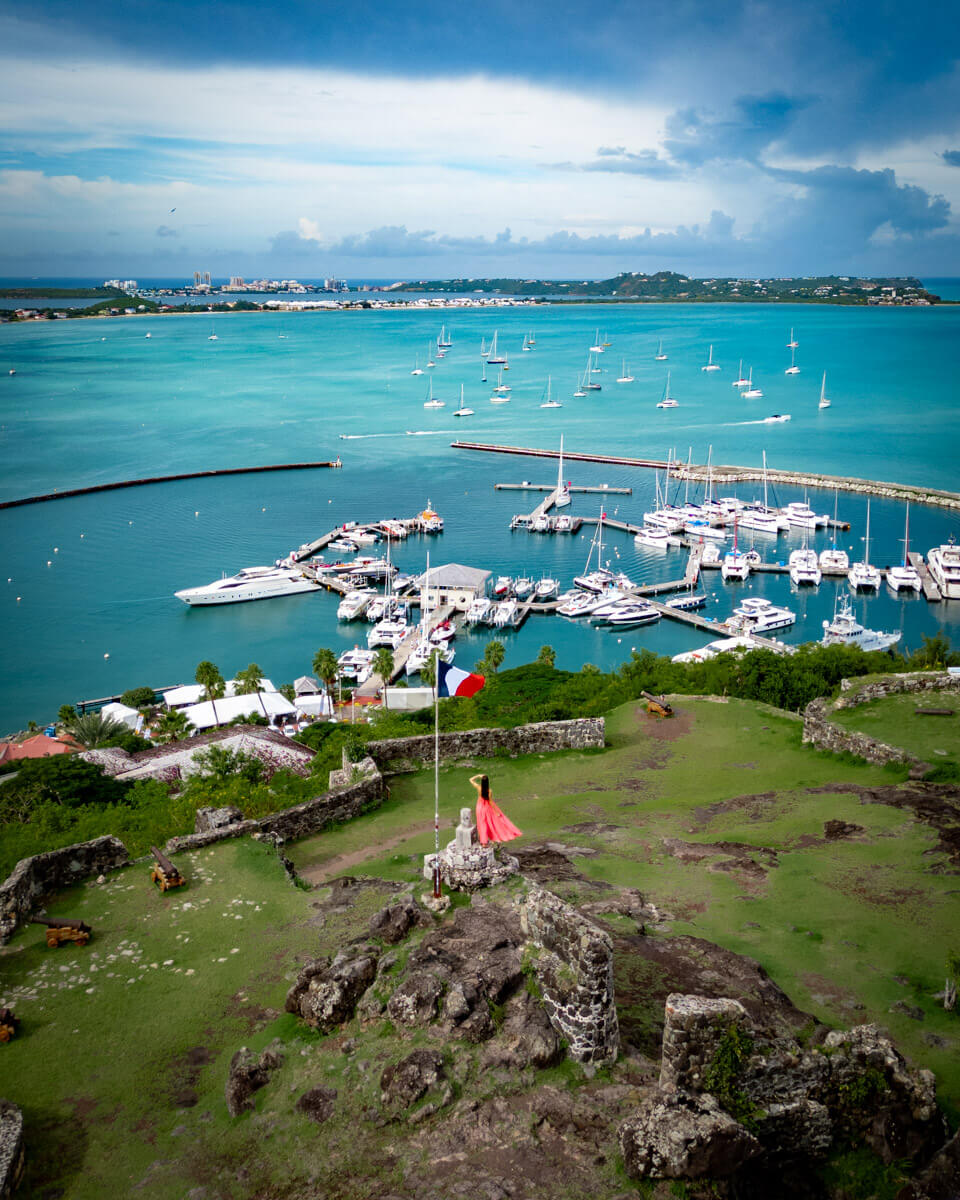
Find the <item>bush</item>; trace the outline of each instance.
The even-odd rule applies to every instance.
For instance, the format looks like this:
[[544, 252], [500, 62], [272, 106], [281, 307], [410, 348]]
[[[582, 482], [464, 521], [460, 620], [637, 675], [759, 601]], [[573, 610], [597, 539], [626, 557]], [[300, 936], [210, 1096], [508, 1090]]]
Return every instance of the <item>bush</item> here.
[[156, 694], [153, 689], [147, 686], [142, 686], [126, 690], [120, 698], [120, 703], [132, 708], [138, 709], [152, 707], [156, 702]]
[[127, 786], [104, 774], [99, 767], [74, 755], [57, 755], [45, 758], [23, 760], [15, 779], [3, 787], [4, 798], [18, 797], [20, 801], [27, 800], [31, 808], [41, 803], [52, 803], [68, 809], [92, 804], [100, 806], [120, 803], [126, 795]]

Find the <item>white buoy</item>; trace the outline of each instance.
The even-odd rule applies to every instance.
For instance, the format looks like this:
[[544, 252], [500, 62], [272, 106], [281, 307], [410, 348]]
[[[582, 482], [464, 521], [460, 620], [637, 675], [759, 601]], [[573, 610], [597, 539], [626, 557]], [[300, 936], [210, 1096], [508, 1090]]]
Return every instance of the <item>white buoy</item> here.
[[105, 660], [110, 658], [110, 654], [109, 653], [105, 653], [103, 657], [104, 657]]
[[196, 510], [195, 513], [195, 518], [199, 516], [198, 510]]
[[54, 547], [54, 553], [58, 553], [59, 549], [58, 547]]
[[52, 566], [52, 560], [47, 560], [47, 564], [45, 564], [49, 567]]
[[21, 600], [21, 597], [19, 596], [16, 597], [16, 602], [19, 604]]
[[81, 533], [80, 536], [81, 539], [83, 539], [85, 535], [83, 534], [85, 533]]
[[8, 583], [12, 582], [12, 577], [8, 577], [7, 583], [8, 581]]

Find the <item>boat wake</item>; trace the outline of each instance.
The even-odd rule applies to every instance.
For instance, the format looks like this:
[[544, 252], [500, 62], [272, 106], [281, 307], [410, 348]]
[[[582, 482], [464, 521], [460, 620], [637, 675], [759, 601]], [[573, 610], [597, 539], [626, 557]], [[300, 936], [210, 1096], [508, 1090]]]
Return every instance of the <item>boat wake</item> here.
[[395, 434], [385, 433], [363, 434], [348, 434], [342, 433], [338, 436], [343, 440], [357, 440], [373, 438], [387, 438], [396, 436]]
[[412, 431], [408, 430], [404, 432], [406, 436], [450, 436], [447, 430]]
[[761, 419], [746, 421], [724, 423], [722, 427], [728, 427], [749, 426], [770, 423], [769, 419]]

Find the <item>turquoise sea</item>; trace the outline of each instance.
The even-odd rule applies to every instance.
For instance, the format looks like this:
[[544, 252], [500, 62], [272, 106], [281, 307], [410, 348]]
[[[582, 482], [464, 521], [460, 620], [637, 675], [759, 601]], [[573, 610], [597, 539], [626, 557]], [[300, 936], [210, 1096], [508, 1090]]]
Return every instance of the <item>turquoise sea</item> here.
[[[885, 309], [797, 306], [578, 306], [511, 309], [169, 316], [0, 326], [0, 499], [134, 477], [220, 467], [343, 458], [343, 469], [184, 481], [0, 511], [3, 658], [0, 667], [0, 731], [51, 717], [61, 703], [190, 680], [199, 659], [210, 658], [227, 674], [255, 660], [277, 684], [307, 672], [319, 645], [340, 649], [365, 636], [366, 625], [337, 624], [334, 598], [324, 593], [214, 609], [188, 610], [172, 592], [275, 558], [344, 520], [414, 515], [430, 500], [446, 519], [443, 536], [409, 540], [395, 553], [402, 570], [453, 560], [503, 573], [556, 574], [565, 587], [583, 567], [590, 539], [510, 533], [510, 516], [533, 507], [536, 498], [492, 489], [496, 481], [555, 482], [555, 463], [453, 450], [453, 438], [555, 448], [563, 431], [568, 449], [664, 458], [671, 449], [700, 461], [758, 465], [765, 449], [770, 465], [960, 489], [960, 308]], [[549, 642], [563, 667], [614, 666], [639, 645], [674, 654], [710, 639], [666, 620], [645, 629], [616, 633], [538, 616], [507, 638], [507, 666], [526, 661]], [[791, 597], [788, 578], [768, 576], [730, 587], [708, 574], [709, 615], [724, 616], [751, 591], [788, 603], [800, 618], [785, 640], [815, 639], [834, 606], [835, 583]], [[900, 629], [908, 647], [941, 628], [960, 645], [960, 602], [933, 606], [884, 591], [855, 605], [869, 628]], [[574, 483], [633, 487], [633, 495], [609, 497], [607, 512], [637, 522], [654, 497], [650, 471], [572, 463], [565, 473]], [[629, 535], [611, 532], [606, 555], [640, 582], [681, 576], [685, 553], [636, 551]], [[884, 566], [902, 556], [903, 505], [874, 500], [871, 518], [871, 560]], [[916, 506], [911, 513], [911, 546], [924, 552], [960, 531], [957, 515]], [[481, 383], [480, 343], [495, 332], [510, 358], [511, 403], [491, 406], [492, 367]], [[597, 329], [611, 345], [602, 359], [602, 392], [572, 398]], [[839, 541], [860, 556], [866, 500], [840, 493], [839, 514], [853, 526]], [[425, 376], [410, 376], [443, 323], [455, 342], [447, 357]], [[766, 395], [745, 401], [731, 385], [741, 357]], [[457, 640], [457, 663], [471, 667], [491, 632]], [[766, 558], [785, 561], [796, 540], [785, 536], [764, 548]], [[785, 377], [790, 327], [795, 329], [800, 376]], [[657, 411], [668, 367], [678, 410]], [[600, 497], [575, 495], [571, 511], [596, 516]], [[562, 409], [539, 409], [548, 374]], [[454, 419], [461, 381], [475, 417]], [[423, 410], [429, 376], [446, 409]], [[810, 496], [818, 512], [833, 512], [833, 493]], [[817, 408], [822, 371], [834, 407]], [[701, 372], [711, 343], [720, 372]], [[536, 350], [520, 352], [525, 331], [536, 333]], [[623, 358], [636, 382], [616, 384]], [[791, 413], [789, 424], [762, 424], [772, 413]], [[802, 497], [789, 488], [776, 497], [782, 503]], [[660, 337], [669, 360], [653, 361]]]

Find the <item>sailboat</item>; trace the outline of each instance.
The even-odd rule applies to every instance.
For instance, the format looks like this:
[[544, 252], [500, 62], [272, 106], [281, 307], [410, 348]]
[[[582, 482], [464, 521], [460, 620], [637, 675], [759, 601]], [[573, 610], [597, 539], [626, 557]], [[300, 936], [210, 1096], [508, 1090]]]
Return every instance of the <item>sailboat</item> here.
[[744, 398], [762, 398], [763, 394], [762, 390], [758, 387], [754, 387], [752, 381], [752, 368], [751, 366], [749, 373], [747, 389], [741, 393]]
[[584, 389], [584, 379], [578, 376], [577, 390], [573, 394], [575, 398], [580, 398], [585, 397], [587, 393]]
[[848, 580], [850, 585], [854, 590], [863, 589], [875, 589], [879, 587], [880, 581], [880, 574], [877, 568], [869, 563], [870, 500], [868, 499], [867, 508], [864, 561], [855, 563], [851, 567], [848, 573]]
[[498, 374], [498, 383], [493, 389], [495, 393], [501, 394], [505, 394], [511, 391], [510, 385], [503, 382], [503, 370], [502, 367]]
[[599, 329], [597, 329], [595, 337], [594, 343], [590, 348], [591, 353], [595, 353], [599, 354], [604, 352], [605, 348], [600, 336]]
[[498, 332], [496, 329], [486, 357], [487, 363], [491, 365], [502, 365], [506, 364], [506, 357], [498, 352], [497, 344]]
[[922, 585], [918, 572], [909, 562], [908, 550], [909, 544], [909, 502], [906, 507], [906, 513], [903, 560], [900, 566], [888, 568], [886, 574], [886, 581], [889, 587], [898, 593], [902, 589], [913, 590], [917, 592], [921, 591]]
[[621, 383], [628, 383], [634, 381], [634, 376], [628, 373], [625, 359], [622, 359], [621, 376], [617, 378], [616, 382]]
[[711, 343], [709, 348], [708, 363], [701, 367], [701, 370], [705, 372], [711, 372], [720, 370], [720, 365], [713, 362], [712, 353], [713, 347]]
[[549, 375], [548, 378], [546, 388], [546, 400], [540, 403], [540, 408], [557, 408], [562, 407], [562, 404], [558, 401], [551, 398], [551, 378]]
[[438, 338], [437, 343], [438, 349], [448, 349], [452, 347], [452, 340], [447, 335], [445, 326], [442, 326], [440, 335]]
[[427, 359], [426, 364], [425, 364], [427, 368], [432, 368], [436, 366], [436, 362], [434, 360], [432, 356], [431, 348], [428, 344]]
[[428, 391], [428, 397], [423, 406], [426, 409], [437, 409], [445, 407], [445, 402], [438, 399], [434, 399], [433, 392], [433, 383], [431, 378]]
[[831, 400], [825, 396], [825, 372], [824, 370], [822, 381], [820, 397], [818, 407], [820, 409], [830, 408], [831, 404]]
[[849, 558], [847, 552], [836, 547], [836, 534], [838, 526], [837, 514], [838, 510], [838, 489], [835, 489], [835, 509], [833, 523], [833, 541], [831, 547], [822, 551], [819, 557], [819, 564], [822, 571], [827, 575], [846, 574], [849, 568]]
[[417, 376], [423, 374], [423, 369], [419, 367], [419, 357], [415, 355], [415, 368], [411, 371], [411, 375]]
[[724, 581], [734, 580], [745, 581], [750, 572], [750, 564], [745, 553], [738, 550], [738, 518], [735, 513], [734, 522], [734, 544], [732, 552], [728, 552], [723, 559], [721, 569], [721, 575]]
[[536, 346], [535, 334], [532, 331], [528, 336], [528, 348], [533, 350]]
[[768, 498], [766, 453], [764, 450], [763, 455], [763, 504], [762, 508], [756, 505], [745, 507], [740, 514], [739, 519], [741, 525], [752, 530], [777, 536], [779, 532], [779, 518], [777, 513], [769, 508]]
[[528, 340], [528, 336], [525, 332], [523, 339], [522, 346], [521, 348], [522, 352], [529, 352], [531, 348]]
[[803, 548], [791, 552], [789, 559], [789, 572], [791, 581], [797, 586], [808, 584], [815, 586], [819, 586], [822, 576], [816, 551], [808, 548], [808, 529], [805, 525], [803, 532]]
[[568, 506], [571, 500], [571, 496], [569, 486], [563, 483], [563, 436], [561, 433], [557, 485], [554, 505], [559, 508]]
[[213, 326], [211, 326], [211, 333], [208, 337], [208, 341], [209, 340], [213, 341], [218, 340], [218, 335], [217, 335]]
[[795, 362], [795, 348], [791, 348], [791, 363], [789, 367], [785, 369], [785, 375], [796, 375], [800, 373], [800, 369]]
[[599, 368], [593, 366], [593, 358], [591, 354], [588, 358], [588, 362], [581, 386], [586, 391], [598, 391], [603, 389], [600, 383], [592, 381], [591, 376], [595, 371], [599, 371]]
[[458, 409], [454, 411], [453, 415], [459, 417], [469, 416], [474, 415], [474, 410], [464, 406], [464, 385], [461, 383], [460, 394], [460, 405]]
[[[603, 551], [602, 530], [606, 513], [601, 509], [596, 534], [591, 544], [583, 575], [574, 578], [574, 584], [578, 587], [590, 592], [598, 593], [603, 591], [614, 583], [616, 578], [613, 572], [603, 565], [602, 557]], [[597, 553], [597, 565], [595, 570], [590, 572], [589, 568], [595, 549]]]
[[732, 386], [739, 388], [744, 388], [750, 385], [749, 379], [743, 376], [742, 365], [743, 360], [741, 359], [739, 364], [738, 373], [738, 378], [732, 381]]
[[670, 396], [670, 372], [668, 371], [663, 397], [656, 407], [659, 409], [674, 408], [679, 407], [678, 402]]
[[481, 354], [482, 371], [481, 382], [487, 383], [486, 364], [486, 360]]
[[794, 330], [791, 326], [790, 335], [790, 339], [787, 344], [787, 348], [794, 350], [799, 347], [799, 343], [794, 337]]
[[659, 339], [657, 355], [656, 353], [655, 358], [656, 361], [666, 361], [668, 356], [663, 352], [662, 339], [663, 338]]

